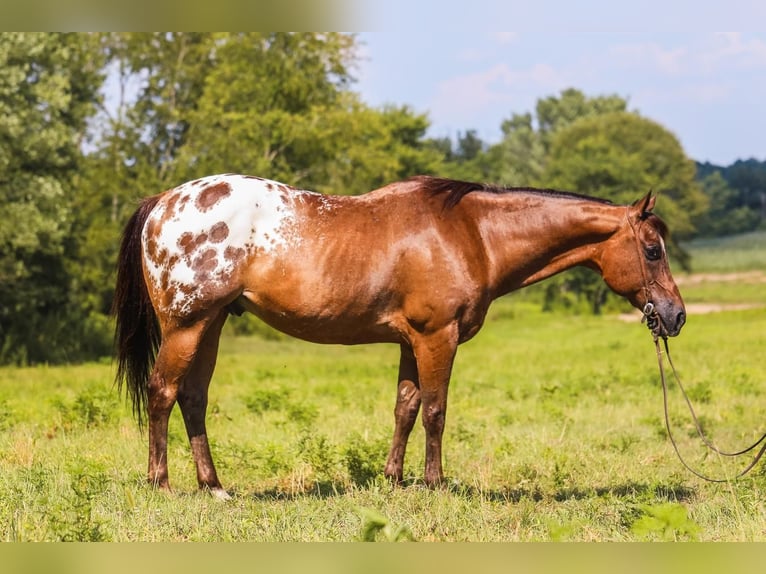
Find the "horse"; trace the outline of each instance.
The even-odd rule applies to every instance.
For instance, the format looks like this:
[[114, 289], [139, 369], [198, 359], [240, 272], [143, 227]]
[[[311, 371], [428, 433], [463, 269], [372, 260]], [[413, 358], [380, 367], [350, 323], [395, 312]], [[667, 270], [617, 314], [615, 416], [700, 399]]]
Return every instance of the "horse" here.
[[652, 210], [656, 200], [651, 192], [628, 206], [557, 189], [506, 187], [419, 175], [358, 196], [326, 195], [247, 175], [225, 174], [200, 178], [141, 201], [125, 228], [120, 245], [113, 311], [118, 362], [116, 380], [121, 391], [125, 385], [140, 427], [148, 423], [148, 481], [159, 489], [170, 490], [167, 462], [168, 418], [176, 401], [180, 407], [196, 468], [199, 487], [221, 498], [229, 497], [216, 474], [205, 423], [209, 384], [215, 367], [221, 332], [229, 314], [251, 313], [286, 334], [312, 342], [334, 344], [392, 343], [400, 346], [393, 438], [383, 474], [395, 483], [401, 483], [408, 438], [421, 408], [425, 435], [425, 483], [433, 488], [443, 482], [442, 445], [449, 382], [457, 347], [478, 334], [492, 300], [577, 265], [599, 272], [608, 287], [640, 310], [651, 304], [659, 335], [678, 336], [686, 317], [684, 304], [670, 271], [665, 247], [666, 225]]

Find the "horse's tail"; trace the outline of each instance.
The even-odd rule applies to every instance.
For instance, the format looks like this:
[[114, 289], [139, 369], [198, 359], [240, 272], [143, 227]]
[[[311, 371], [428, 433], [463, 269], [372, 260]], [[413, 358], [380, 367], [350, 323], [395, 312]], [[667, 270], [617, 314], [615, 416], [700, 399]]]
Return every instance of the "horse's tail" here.
[[138, 420], [139, 426], [143, 426], [143, 416], [146, 411], [148, 382], [160, 342], [160, 330], [143, 275], [141, 240], [143, 228], [150, 213], [159, 200], [160, 195], [144, 199], [128, 222], [123, 233], [118, 257], [116, 286], [111, 312], [115, 319], [115, 344], [118, 362], [115, 380], [120, 391], [126, 385], [128, 395], [132, 401], [134, 414]]

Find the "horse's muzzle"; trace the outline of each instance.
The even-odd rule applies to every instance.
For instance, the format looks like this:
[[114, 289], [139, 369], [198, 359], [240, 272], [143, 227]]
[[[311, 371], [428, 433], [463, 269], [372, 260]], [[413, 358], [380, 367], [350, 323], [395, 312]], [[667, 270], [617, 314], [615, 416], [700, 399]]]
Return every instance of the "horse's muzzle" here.
[[678, 335], [686, 320], [686, 314], [684, 309], [673, 308], [660, 310], [652, 303], [648, 302], [644, 307], [642, 311], [644, 315], [643, 322], [646, 322], [647, 326], [655, 337], [673, 337]]
[[660, 313], [659, 316], [659, 333], [661, 336], [674, 337], [678, 335], [686, 321], [686, 314], [684, 309], [664, 314]]

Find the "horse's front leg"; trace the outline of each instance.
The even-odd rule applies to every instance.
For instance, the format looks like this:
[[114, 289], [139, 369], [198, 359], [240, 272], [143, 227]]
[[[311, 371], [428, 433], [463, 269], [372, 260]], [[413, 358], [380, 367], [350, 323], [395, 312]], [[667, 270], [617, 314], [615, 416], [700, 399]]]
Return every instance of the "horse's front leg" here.
[[442, 457], [442, 439], [446, 416], [448, 387], [458, 341], [457, 329], [456, 325], [451, 325], [438, 332], [420, 337], [413, 341], [413, 348], [417, 362], [420, 385], [420, 395], [422, 406], [422, 420], [426, 434], [425, 457], [425, 481], [428, 486], [435, 487], [443, 482]]
[[415, 422], [421, 405], [418, 373], [415, 357], [412, 350], [408, 345], [402, 344], [398, 380], [397, 399], [394, 412], [395, 416], [395, 427], [392, 445], [385, 468], [385, 476], [395, 483], [400, 483], [403, 478], [403, 467], [406, 448], [409, 436]]

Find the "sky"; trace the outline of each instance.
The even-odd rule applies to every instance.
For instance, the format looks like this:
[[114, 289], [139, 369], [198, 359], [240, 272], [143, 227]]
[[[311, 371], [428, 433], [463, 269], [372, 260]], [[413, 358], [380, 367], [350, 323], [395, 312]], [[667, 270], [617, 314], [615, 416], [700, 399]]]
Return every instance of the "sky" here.
[[[358, 80], [354, 88], [368, 105], [407, 104], [420, 113], [426, 113], [431, 123], [428, 136], [454, 136], [473, 128], [485, 142], [493, 143], [501, 139], [500, 123], [514, 113], [533, 112], [536, 101], [572, 86], [589, 96], [615, 94], [627, 98], [629, 109], [655, 121], [674, 133], [690, 158], [725, 166], [739, 159], [766, 160], [766, 32], [679, 31], [676, 26], [662, 26], [662, 18], [656, 18], [658, 32], [636, 32], [642, 25], [632, 25], [629, 11], [608, 23], [581, 18], [566, 25], [558, 24], [545, 31], [519, 27], [523, 32], [481, 32], [491, 27], [484, 14], [481, 22], [472, 23], [469, 15], [465, 21], [446, 8], [431, 25], [406, 26], [383, 23], [380, 30], [359, 33], [360, 60], [354, 74]], [[537, 22], [545, 15], [526, 13], [521, 21], [500, 17], [496, 23]], [[687, 28], [716, 28], [715, 14], [702, 15], [699, 24]], [[760, 25], [766, 21], [763, 7], [750, 14]], [[414, 22], [426, 20], [417, 16], [420, 4], [411, 1]], [[583, 0], [573, 5], [588, 4], [590, 0]]]

